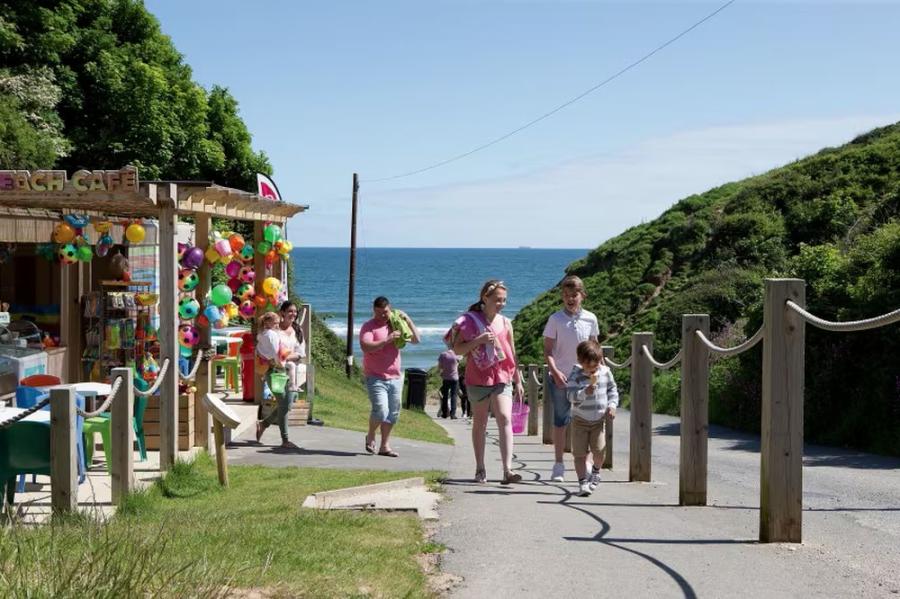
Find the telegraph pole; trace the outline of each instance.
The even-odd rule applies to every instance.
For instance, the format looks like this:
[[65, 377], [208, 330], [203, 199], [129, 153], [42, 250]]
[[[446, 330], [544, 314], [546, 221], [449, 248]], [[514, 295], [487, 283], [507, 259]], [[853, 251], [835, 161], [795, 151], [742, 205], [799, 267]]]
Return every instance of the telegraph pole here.
[[347, 327], [346, 358], [346, 374], [349, 379], [351, 375], [353, 362], [353, 324], [354, 302], [356, 238], [358, 200], [358, 191], [359, 187], [358, 176], [355, 172], [353, 176], [352, 199], [351, 234], [350, 245], [349, 281], [348, 302]]

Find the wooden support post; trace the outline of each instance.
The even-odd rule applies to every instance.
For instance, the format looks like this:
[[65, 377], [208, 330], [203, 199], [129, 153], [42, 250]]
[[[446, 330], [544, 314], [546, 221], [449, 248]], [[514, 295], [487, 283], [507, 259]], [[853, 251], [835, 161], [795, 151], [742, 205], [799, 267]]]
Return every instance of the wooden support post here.
[[529, 364], [527, 368], [527, 379], [526, 392], [530, 408], [527, 427], [527, 434], [530, 436], [538, 434], [538, 410], [541, 403], [539, 399], [539, 385], [537, 380], [539, 367], [534, 364]]
[[[264, 257], [257, 252], [254, 255], [254, 269], [256, 274], [255, 281], [255, 291], [256, 295], [265, 296], [261, 283], [266, 279], [266, 270]], [[254, 399], [257, 404], [261, 404], [263, 395], [263, 379], [254, 373]], [[264, 239], [264, 223], [260, 221], [254, 221], [254, 234], [253, 243], [256, 244]], [[254, 319], [252, 326], [252, 331], [255, 339], [257, 331], [257, 319]], [[257, 308], [256, 315], [258, 317], [264, 313], [264, 309]]]
[[[211, 421], [208, 411], [203, 401], [194, 401], [194, 445], [209, 449]], [[215, 379], [215, 368], [209, 361], [205, 360], [200, 364], [195, 380], [197, 391], [195, 398], [203, 398], [208, 393], [212, 392]], [[211, 217], [207, 214], [195, 214], [195, 226], [194, 233], [195, 245], [202, 248], [208, 243], [211, 227]], [[204, 259], [198, 271], [200, 281], [195, 291], [195, 297], [202, 299], [207, 296], [211, 286], [211, 268], [208, 262]], [[201, 353], [211, 348], [211, 325], [203, 326], [197, 325], [200, 335], [198, 346]]]
[[630, 449], [629, 480], [633, 482], [650, 482], [651, 478], [652, 403], [652, 366], [642, 348], [645, 344], [650, 352], [653, 348], [653, 333], [641, 332], [632, 334], [631, 397], [630, 429]]
[[110, 455], [106, 458], [111, 460], [111, 492], [113, 504], [119, 504], [133, 489], [134, 483], [133, 450], [134, 438], [133, 423], [133, 404], [134, 400], [133, 373], [132, 368], [122, 367], [112, 368], [111, 377], [113, 384], [118, 377], [122, 376], [122, 383], [119, 392], [112, 402], [111, 409], [111, 442]]
[[54, 514], [73, 513], [77, 506], [77, 481], [76, 408], [74, 388], [68, 387], [58, 387], [50, 390], [51, 422], [50, 439], [51, 505]]
[[[612, 470], [613, 466], [614, 438], [614, 420], [610, 419], [607, 419], [605, 430], [605, 445], [604, 460], [602, 468]], [[614, 346], [602, 346], [603, 357], [611, 359], [614, 357]]]
[[159, 217], [160, 316], [159, 339], [161, 364], [168, 358], [170, 367], [159, 389], [160, 397], [160, 469], [165, 472], [173, 465], [177, 457], [178, 439], [178, 367], [179, 349], [177, 339], [178, 320], [176, 310], [178, 296], [176, 283], [177, 277], [177, 259], [176, 240], [177, 216], [174, 203], [177, 197], [176, 185], [171, 184], [168, 198], [164, 198]]
[[62, 367], [61, 380], [65, 382], [73, 382], [80, 379], [81, 354], [77, 353], [78, 341], [81, 335], [80, 328], [81, 322], [78, 293], [80, 282], [78, 268], [64, 267], [61, 270], [60, 303], [60, 346], [67, 348]]
[[765, 286], [762, 391], [760, 512], [760, 542], [802, 542], [802, 478], [805, 321], [785, 305], [788, 299], [805, 308], [805, 282], [798, 279], [766, 279]]
[[549, 367], [545, 364], [542, 369], [543, 390], [542, 415], [542, 444], [553, 444], [553, 439], [552, 435], [553, 427], [553, 404], [550, 393], [551, 393], [550, 387], [553, 383], [552, 378], [549, 373]]
[[218, 477], [220, 484], [225, 487], [229, 486], [228, 474], [227, 457], [223, 423], [217, 419], [213, 419], [213, 427], [214, 433], [216, 457]]
[[679, 504], [683, 506], [707, 505], [708, 420], [709, 358], [709, 350], [699, 339], [696, 333], [700, 331], [704, 336], [709, 337], [709, 316], [704, 314], [683, 314], [682, 333], [681, 389], [680, 459], [679, 474]]

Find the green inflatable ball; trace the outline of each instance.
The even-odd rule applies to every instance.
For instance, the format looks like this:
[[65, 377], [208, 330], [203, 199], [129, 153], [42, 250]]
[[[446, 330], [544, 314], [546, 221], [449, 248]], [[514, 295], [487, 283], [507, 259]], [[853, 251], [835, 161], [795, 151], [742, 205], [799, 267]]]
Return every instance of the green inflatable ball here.
[[91, 247], [87, 245], [83, 245], [78, 247], [77, 252], [77, 257], [79, 261], [85, 262], [89, 262], [92, 260], [93, 254]]
[[263, 255], [267, 254], [271, 248], [271, 243], [267, 241], [260, 241], [256, 247], [257, 253]]
[[230, 302], [232, 297], [232, 290], [227, 284], [221, 284], [214, 287], [211, 292], [211, 299], [213, 304], [218, 307], [222, 307]]
[[277, 225], [271, 224], [265, 227], [264, 232], [264, 239], [271, 244], [281, 239], [281, 229]]

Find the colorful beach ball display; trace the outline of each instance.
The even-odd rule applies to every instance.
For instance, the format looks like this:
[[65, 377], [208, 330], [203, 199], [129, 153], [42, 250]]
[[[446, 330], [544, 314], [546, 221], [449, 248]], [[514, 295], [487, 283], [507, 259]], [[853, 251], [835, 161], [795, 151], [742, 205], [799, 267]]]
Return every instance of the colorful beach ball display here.
[[197, 272], [186, 268], [179, 271], [178, 287], [181, 291], [188, 292], [193, 291], [198, 285], [200, 281], [200, 278]]
[[244, 283], [237, 289], [236, 294], [242, 303], [249, 300], [252, 300], [255, 295], [255, 291], [254, 286], [248, 283]]
[[254, 249], [252, 244], [247, 244], [240, 250], [240, 260], [246, 263], [252, 261], [254, 256]]
[[183, 347], [193, 348], [199, 343], [200, 337], [198, 329], [194, 325], [188, 324], [181, 324], [179, 328], [178, 336], [179, 344]]
[[239, 272], [238, 277], [241, 281], [245, 283], [252, 284], [255, 280], [256, 275], [255, 271], [252, 267], [248, 266], [243, 266]]
[[240, 304], [239, 311], [240, 315], [245, 318], [253, 318], [255, 314], [256, 308], [255, 303], [251, 300], [245, 300]]
[[188, 296], [184, 296], [180, 298], [178, 305], [178, 313], [181, 319], [186, 320], [190, 320], [196, 317], [200, 311], [200, 305], [198, 301], [192, 297]]

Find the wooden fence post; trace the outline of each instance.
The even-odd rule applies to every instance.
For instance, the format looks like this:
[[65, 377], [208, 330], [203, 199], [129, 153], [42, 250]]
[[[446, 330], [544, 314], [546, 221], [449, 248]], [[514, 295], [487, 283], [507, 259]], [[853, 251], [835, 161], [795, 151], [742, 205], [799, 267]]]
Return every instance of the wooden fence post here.
[[[206, 394], [214, 391], [215, 377], [215, 367], [211, 361], [203, 359], [196, 374], [195, 380], [196, 392], [194, 406], [194, 446], [204, 447], [208, 452], [211, 447], [211, 419], [202, 399]], [[211, 287], [211, 275], [212, 267], [206, 259], [202, 263], [197, 272], [200, 281], [195, 290], [195, 297], [201, 300], [206, 297]], [[196, 244], [201, 245], [208, 240], [211, 230], [211, 216], [207, 214], [194, 214]], [[197, 327], [200, 334], [199, 349], [197, 359], [211, 347], [211, 330], [214, 323], [208, 323], [204, 326], [197, 322]]]
[[134, 438], [133, 423], [133, 409], [134, 393], [132, 368], [123, 367], [113, 368], [111, 374], [111, 380], [115, 381], [117, 377], [122, 376], [122, 383], [116, 398], [113, 399], [111, 407], [111, 442], [110, 455], [106, 457], [110, 462], [112, 503], [117, 504], [128, 494], [132, 491], [134, 483], [133, 450]]
[[550, 393], [550, 387], [553, 383], [552, 378], [549, 373], [549, 367], [545, 364], [542, 368], [543, 391], [542, 414], [542, 444], [553, 444], [552, 434], [553, 426], [553, 404]]
[[178, 290], [176, 286], [178, 268], [176, 243], [177, 217], [176, 207], [177, 201], [177, 185], [169, 184], [168, 197], [163, 199], [159, 215], [159, 261], [160, 301], [158, 338], [159, 342], [161, 364], [168, 358], [169, 362], [168, 371], [159, 388], [160, 424], [160, 471], [166, 471], [174, 464], [177, 457], [179, 437], [178, 418], [179, 413], [178, 372], [179, 368], [178, 319], [175, 307], [178, 300]]
[[537, 379], [539, 366], [533, 364], [529, 364], [527, 370], [527, 380], [526, 391], [530, 408], [527, 427], [527, 434], [530, 436], [538, 434], [538, 410], [541, 403], [539, 400], [539, 388]]
[[709, 354], [709, 350], [699, 339], [695, 332], [699, 331], [709, 338], [709, 316], [704, 314], [684, 314], [682, 325], [681, 404], [679, 486], [679, 505], [707, 505], [708, 422]]
[[54, 514], [62, 514], [74, 512], [77, 506], [77, 478], [76, 413], [75, 392], [71, 387], [59, 387], [50, 389], [51, 422], [50, 435], [51, 506]]
[[632, 334], [631, 395], [630, 431], [630, 450], [629, 481], [650, 482], [651, 478], [652, 402], [652, 366], [642, 348], [645, 344], [650, 352], [653, 348], [653, 333], [640, 332]]
[[[605, 430], [605, 439], [606, 443], [602, 468], [612, 470], [613, 468], [613, 455], [614, 447], [613, 443], [614, 437], [614, 421], [610, 419], [607, 419]], [[602, 350], [604, 358], [614, 359], [614, 346], [602, 346]]]
[[765, 279], [762, 393], [760, 514], [760, 542], [802, 542], [802, 477], [805, 321], [785, 305], [788, 299], [805, 308], [805, 282], [798, 279]]

